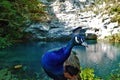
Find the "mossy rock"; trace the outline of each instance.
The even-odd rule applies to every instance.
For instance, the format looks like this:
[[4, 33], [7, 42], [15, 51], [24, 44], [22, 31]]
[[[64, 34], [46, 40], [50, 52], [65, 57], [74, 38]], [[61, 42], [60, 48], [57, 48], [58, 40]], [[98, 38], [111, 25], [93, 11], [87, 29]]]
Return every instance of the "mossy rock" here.
[[108, 36], [104, 38], [105, 41], [112, 42], [120, 42], [120, 33], [116, 33], [116, 34], [111, 35], [113, 36]]

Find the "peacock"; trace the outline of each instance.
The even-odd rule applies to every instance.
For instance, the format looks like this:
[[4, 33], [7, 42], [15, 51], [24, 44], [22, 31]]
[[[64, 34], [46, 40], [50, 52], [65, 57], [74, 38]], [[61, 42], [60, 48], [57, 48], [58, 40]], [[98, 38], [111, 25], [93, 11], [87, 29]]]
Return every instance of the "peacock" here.
[[[42, 68], [43, 68], [47, 75], [53, 79], [54, 80], [66, 80], [70, 79], [71, 80], [76, 80], [71, 78], [75, 78], [77, 74], [78, 74], [80, 70], [78, 69], [80, 68], [79, 65], [79, 61], [76, 57], [76, 55], [72, 54], [71, 56], [72, 50], [72, 48], [75, 46], [79, 46], [77, 45], [87, 47], [87, 43], [85, 42], [85, 38], [82, 36], [78, 34], [74, 35], [68, 43], [63, 47], [57, 50], [49, 51], [43, 54], [41, 61]], [[78, 62], [77, 63], [78, 67], [75, 67], [72, 65], [71, 64], [75, 57], [75, 60], [76, 58]], [[71, 60], [72, 58], [73, 60]], [[69, 63], [70, 61], [71, 63]]]

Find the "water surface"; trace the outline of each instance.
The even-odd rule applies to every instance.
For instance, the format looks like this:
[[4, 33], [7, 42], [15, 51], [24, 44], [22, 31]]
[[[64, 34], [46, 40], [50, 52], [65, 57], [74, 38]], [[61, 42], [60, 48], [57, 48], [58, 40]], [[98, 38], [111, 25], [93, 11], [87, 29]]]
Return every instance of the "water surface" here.
[[[118, 66], [120, 63], [120, 43], [115, 44], [111, 43], [98, 42], [94, 41], [89, 41], [87, 42], [89, 46], [88, 48], [87, 48], [79, 46], [74, 47], [73, 50], [74, 51], [76, 52], [78, 57], [79, 57], [80, 63], [83, 69], [84, 68], [89, 67], [94, 69], [97, 76], [104, 77], [108, 75], [108, 74], [112, 72], [117, 68], [120, 66]], [[66, 42], [26, 42], [28, 43], [23, 43], [17, 44], [11, 47], [3, 49], [0, 50], [0, 66], [4, 67], [5, 66], [12, 66], [16, 64], [21, 64], [30, 68], [31, 70], [31, 72], [37, 72], [43, 75], [39, 75], [44, 79], [46, 76], [46, 75], [41, 67], [40, 62], [42, 55], [43, 54], [47, 51], [51, 49], [59, 48], [64, 46], [68, 43]]]

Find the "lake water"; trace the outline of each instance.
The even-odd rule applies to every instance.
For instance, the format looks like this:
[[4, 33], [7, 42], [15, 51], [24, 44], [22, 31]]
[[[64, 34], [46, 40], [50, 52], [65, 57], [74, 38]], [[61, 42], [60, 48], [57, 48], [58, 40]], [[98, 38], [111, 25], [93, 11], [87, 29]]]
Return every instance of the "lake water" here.
[[[119, 67], [120, 63], [120, 43], [109, 43], [101, 42], [91, 41], [87, 41], [88, 45], [88, 48], [83, 47], [79, 46], [74, 47], [73, 50], [74, 51], [76, 52], [78, 57], [79, 57], [80, 63], [83, 69], [84, 68], [89, 67], [94, 69], [97, 76], [104, 77], [108, 75], [108, 74], [112, 72]], [[21, 64], [30, 68], [31, 70], [31, 72], [36, 72], [40, 73], [41, 79], [45, 80], [46, 76], [46, 75], [41, 67], [40, 62], [42, 55], [43, 54], [47, 51], [51, 49], [58, 48], [65, 46], [68, 43], [66, 42], [26, 42], [28, 43], [23, 43], [17, 44], [11, 47], [3, 49], [0, 50], [0, 66], [4, 67], [5, 66], [11, 66], [17, 64]]]

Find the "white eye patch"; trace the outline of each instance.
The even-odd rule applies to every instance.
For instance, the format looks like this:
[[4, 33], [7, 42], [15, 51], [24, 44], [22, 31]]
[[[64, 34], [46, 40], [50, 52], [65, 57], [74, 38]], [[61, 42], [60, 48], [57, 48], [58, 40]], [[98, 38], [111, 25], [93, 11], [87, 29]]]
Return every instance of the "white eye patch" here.
[[75, 37], [76, 44], [77, 43], [79, 43], [78, 37]]
[[82, 38], [81, 41], [82, 42], [84, 42]]

